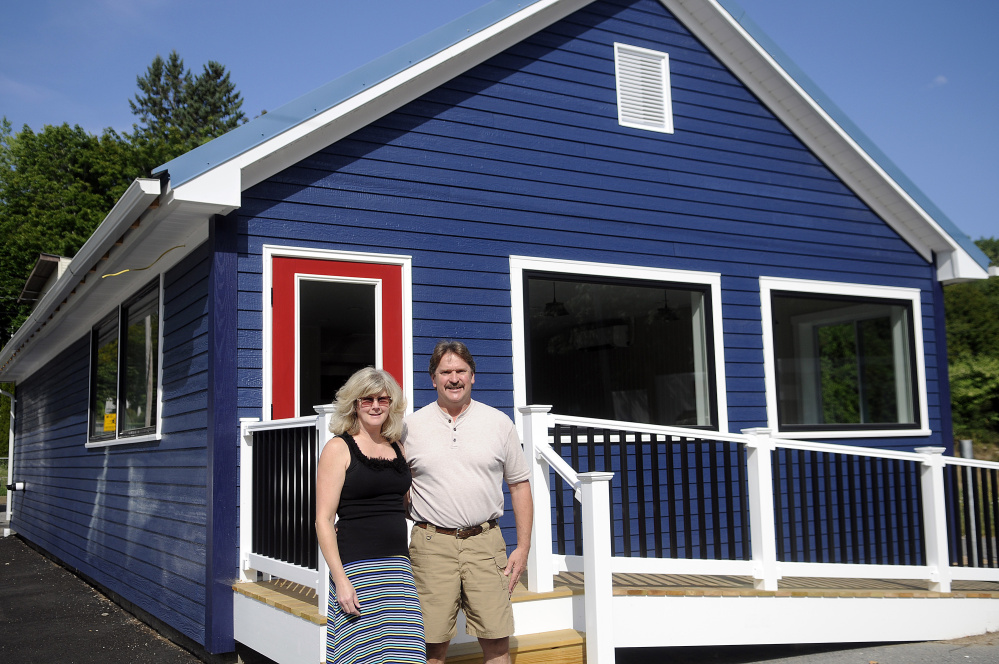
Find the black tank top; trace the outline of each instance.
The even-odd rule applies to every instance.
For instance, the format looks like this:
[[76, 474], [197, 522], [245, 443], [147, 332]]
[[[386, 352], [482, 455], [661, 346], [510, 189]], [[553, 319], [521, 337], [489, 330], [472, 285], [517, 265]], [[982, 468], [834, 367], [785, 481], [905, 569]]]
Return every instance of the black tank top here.
[[407, 529], [403, 498], [412, 482], [409, 467], [396, 443], [391, 444], [396, 456], [391, 460], [365, 457], [349, 433], [340, 434], [350, 450], [351, 459], [347, 469], [337, 512], [337, 540], [341, 561], [345, 563], [361, 560], [401, 555], [408, 556]]

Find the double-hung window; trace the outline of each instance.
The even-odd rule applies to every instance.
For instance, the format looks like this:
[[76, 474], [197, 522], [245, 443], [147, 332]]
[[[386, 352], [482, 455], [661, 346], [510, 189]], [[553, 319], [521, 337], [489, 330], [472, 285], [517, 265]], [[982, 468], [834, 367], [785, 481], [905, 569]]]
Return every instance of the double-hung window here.
[[855, 433], [859, 431], [912, 433], [925, 425], [925, 394], [921, 393], [922, 356], [918, 290], [761, 278], [761, 293], [764, 305], [765, 346], [768, 357], [768, 378], [772, 377], [771, 422], [775, 414], [780, 432]]
[[91, 375], [89, 439], [91, 443], [123, 442], [156, 434], [159, 403], [158, 385], [159, 377], [160, 295], [158, 279], [117, 308], [93, 328], [91, 338]]

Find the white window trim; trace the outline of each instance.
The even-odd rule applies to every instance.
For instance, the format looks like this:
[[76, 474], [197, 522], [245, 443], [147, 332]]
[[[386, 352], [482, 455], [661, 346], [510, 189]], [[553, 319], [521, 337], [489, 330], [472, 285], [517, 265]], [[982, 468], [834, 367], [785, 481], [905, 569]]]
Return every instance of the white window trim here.
[[[272, 370], [273, 348], [273, 326], [271, 300], [271, 290], [273, 286], [273, 259], [277, 257], [394, 265], [402, 267], [403, 345], [403, 373], [407, 378], [403, 389], [407, 402], [407, 412], [412, 412], [413, 402], [412, 272], [412, 257], [407, 255], [383, 254], [273, 245], [262, 245], [262, 288], [261, 292], [262, 318], [262, 388], [261, 421], [271, 421], [270, 405], [273, 399]], [[304, 275], [323, 280], [334, 280], [353, 283], [372, 283], [372, 280], [296, 274], [295, 298], [296, 311], [299, 311], [299, 282]], [[381, 306], [376, 312], [378, 328], [376, 353], [380, 358], [382, 353], [381, 324]], [[295, 381], [298, 385], [298, 348], [296, 348], [296, 370]], [[381, 289], [378, 285], [376, 297], [381, 298]], [[298, 325], [296, 320], [296, 338], [298, 334]], [[296, 410], [298, 401], [296, 396]]]
[[[114, 439], [98, 440], [91, 440], [92, 422], [92, 402], [90, 393], [93, 388], [93, 365], [94, 359], [92, 338], [90, 343], [88, 368], [87, 431], [86, 435], [87, 439], [85, 448], [96, 448], [157, 441], [162, 440], [163, 373], [164, 296], [163, 287], [163, 273], [157, 277], [159, 327], [158, 328], [156, 394], [157, 410], [156, 417], [155, 432], [131, 436], [121, 436], [116, 430]], [[121, 331], [121, 302], [117, 305], [118, 315], [118, 335]], [[91, 326], [91, 336], [93, 333], [93, 326]], [[126, 300], [133, 299], [130, 295]], [[120, 358], [118, 368], [120, 372]]]
[[514, 377], [514, 403], [518, 427], [521, 416], [517, 408], [526, 405], [526, 381], [527, 367], [524, 308], [524, 272], [542, 272], [570, 275], [598, 276], [634, 280], [653, 281], [668, 284], [682, 283], [705, 285], [709, 287], [712, 305], [711, 317], [712, 321], [717, 414], [719, 432], [728, 432], [727, 401], [721, 304], [721, 273], [700, 272], [681, 270], [519, 256], [510, 256], [512, 342]]
[[[669, 57], [667, 53], [615, 42], [614, 49], [616, 98], [619, 125], [629, 127], [663, 133], [674, 133]], [[662, 102], [663, 106], [661, 122], [639, 121], [629, 119], [626, 110], [629, 106], [628, 100], [630, 96], [623, 88], [633, 83], [633, 77], [626, 72], [622, 58], [629, 55], [648, 61], [657, 61], [661, 68], [661, 76], [657, 83], [661, 86]], [[639, 85], [650, 83], [646, 80]]]
[[[932, 432], [928, 426], [928, 410], [925, 375], [925, 363], [922, 326], [921, 295], [919, 289], [773, 277], [759, 277], [760, 290], [767, 416], [768, 425], [774, 437], [799, 439], [806, 438], [837, 439], [876, 437], [906, 437], [929, 436]], [[913, 343], [915, 351], [916, 393], [919, 404], [918, 412], [919, 428], [839, 431], [780, 431], [777, 406], [776, 371], [774, 356], [773, 320], [771, 303], [772, 291], [783, 291], [806, 294], [832, 295], [905, 301], [910, 303], [913, 321]]]

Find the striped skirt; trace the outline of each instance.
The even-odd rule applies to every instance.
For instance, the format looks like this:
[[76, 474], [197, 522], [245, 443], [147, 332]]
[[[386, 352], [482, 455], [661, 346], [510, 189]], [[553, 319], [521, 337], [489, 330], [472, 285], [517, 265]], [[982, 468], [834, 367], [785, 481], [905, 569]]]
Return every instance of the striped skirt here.
[[347, 576], [354, 588], [360, 605], [360, 616], [350, 616], [342, 612], [336, 601], [335, 586], [331, 578], [328, 604], [327, 639], [327, 662], [334, 664], [377, 664], [402, 663], [425, 664], [426, 660], [422, 616], [409, 558], [404, 556], [348, 562], [344, 567]]

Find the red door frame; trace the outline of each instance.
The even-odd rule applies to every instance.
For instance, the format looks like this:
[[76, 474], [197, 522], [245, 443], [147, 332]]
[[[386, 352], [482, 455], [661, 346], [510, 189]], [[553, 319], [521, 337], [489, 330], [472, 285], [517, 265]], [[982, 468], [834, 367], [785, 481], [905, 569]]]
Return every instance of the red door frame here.
[[403, 338], [403, 270], [402, 265], [274, 256], [272, 266], [272, 415], [272, 420], [296, 417], [298, 397], [296, 363], [298, 355], [297, 323], [298, 319], [296, 284], [300, 276], [324, 276], [381, 282], [381, 318], [382, 354], [380, 366], [391, 374], [404, 387]]

